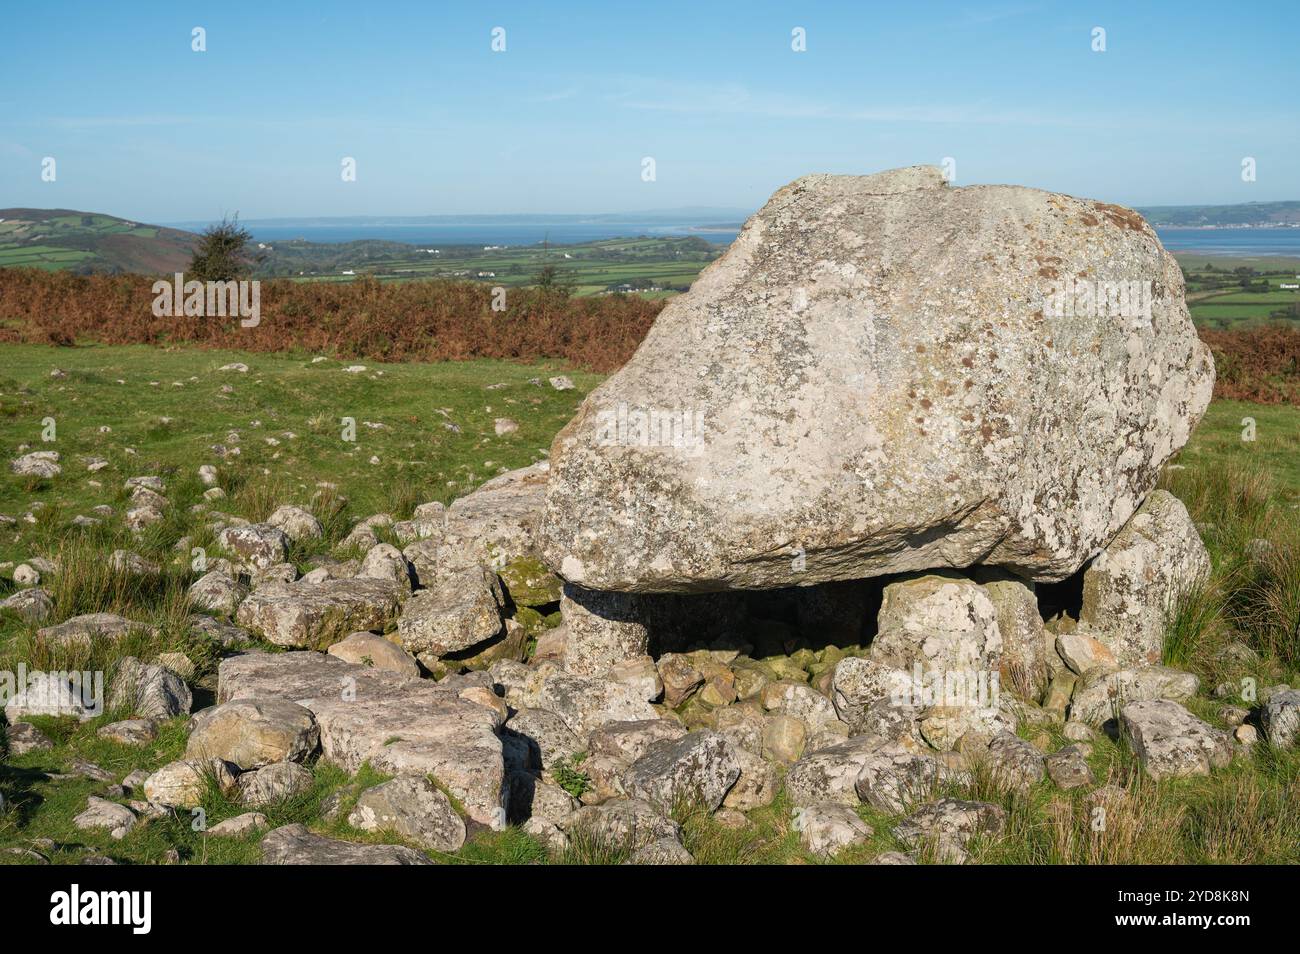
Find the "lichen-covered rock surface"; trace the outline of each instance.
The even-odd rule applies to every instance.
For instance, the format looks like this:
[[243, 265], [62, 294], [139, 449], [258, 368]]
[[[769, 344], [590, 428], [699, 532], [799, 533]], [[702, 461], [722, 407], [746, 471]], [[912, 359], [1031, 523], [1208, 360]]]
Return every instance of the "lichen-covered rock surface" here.
[[[631, 361], [591, 394], [553, 444], [541, 546], [548, 564], [568, 581], [591, 589], [651, 592], [762, 588], [976, 564], [1001, 565], [1035, 581], [1056, 581], [1072, 574], [1117, 534], [1154, 486], [1161, 467], [1184, 443], [1209, 402], [1214, 378], [1213, 360], [1188, 319], [1181, 270], [1140, 215], [1117, 206], [1014, 186], [948, 187], [935, 168], [917, 167], [864, 176], [809, 175], [779, 190], [747, 224], [726, 254], [662, 312]], [[1064, 282], [1136, 283], [1150, 295], [1091, 309], [1076, 307], [1054, 309]]]

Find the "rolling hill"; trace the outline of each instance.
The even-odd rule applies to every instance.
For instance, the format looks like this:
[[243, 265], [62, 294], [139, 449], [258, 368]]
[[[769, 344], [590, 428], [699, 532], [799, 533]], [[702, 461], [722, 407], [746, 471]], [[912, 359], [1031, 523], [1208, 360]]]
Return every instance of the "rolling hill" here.
[[1202, 205], [1142, 207], [1137, 209], [1153, 226], [1175, 228], [1179, 227], [1284, 226], [1300, 226], [1300, 201], [1279, 201], [1275, 202], [1257, 202], [1223, 205]]
[[188, 264], [198, 236], [181, 230], [138, 223], [109, 215], [62, 209], [0, 208], [0, 266], [27, 266], [50, 270], [70, 270], [80, 273], [129, 273], [167, 274], [184, 269]]

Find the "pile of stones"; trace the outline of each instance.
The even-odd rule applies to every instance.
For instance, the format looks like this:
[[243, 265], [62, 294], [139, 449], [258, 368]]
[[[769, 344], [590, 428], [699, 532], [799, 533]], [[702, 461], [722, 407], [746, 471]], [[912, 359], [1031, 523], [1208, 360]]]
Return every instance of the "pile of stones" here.
[[[308, 509], [284, 505], [261, 524], [210, 511], [222, 550], [190, 593], [229, 649], [219, 668], [215, 706], [193, 715], [186, 758], [137, 781], [142, 800], [86, 807], [85, 823], [127, 830], [138, 815], [196, 805], [201, 780], [215, 778], [251, 808], [225, 825], [235, 834], [266, 824], [256, 807], [306, 789], [314, 756], [354, 771], [367, 764], [393, 780], [337, 796], [325, 811], [361, 829], [392, 831], [429, 852], [455, 851], [476, 828], [518, 824], [558, 852], [579, 836], [617, 843], [634, 863], [690, 863], [677, 819], [684, 805], [738, 828], [786, 788], [805, 847], [827, 857], [873, 836], [860, 805], [900, 818], [893, 833], [909, 851], [878, 856], [879, 863], [913, 863], [921, 850], [960, 863], [974, 838], [997, 837], [1007, 822], [1000, 806], [939, 796], [981, 766], [1008, 788], [1051, 782], [1114, 797], [1086, 761], [1097, 732], [1126, 732], [1151, 777], [1201, 775], [1226, 764], [1248, 739], [1213, 728], [1180, 705], [1198, 691], [1197, 678], [1160, 665], [1167, 614], [1211, 569], [1208, 555], [1182, 503], [1154, 484], [1204, 412], [1213, 386], [1213, 362], [1188, 321], [1180, 270], [1140, 216], [1115, 206], [1015, 187], [948, 188], [936, 169], [914, 167], [867, 177], [808, 176], [779, 191], [689, 293], [671, 301], [630, 363], [589, 396], [543, 462], [498, 477], [450, 505], [422, 504], [408, 521], [377, 513], [355, 525], [339, 551], [300, 577], [289, 548], [324, 532]], [[268, 863], [424, 863], [427, 856], [398, 846], [349, 844], [293, 825], [265, 834]], [[190, 698], [167, 668], [132, 661], [119, 693], [137, 693], [139, 722], [190, 710]], [[1277, 686], [1253, 718], [1278, 746], [1300, 736], [1300, 693]], [[1060, 285], [1137, 290], [1138, 316], [1060, 306]], [[50, 640], [126, 632], [132, 622], [98, 615], [40, 630]], [[1071, 742], [1055, 752], [1043, 741], [1052, 725]], [[239, 637], [290, 650], [267, 653]]]

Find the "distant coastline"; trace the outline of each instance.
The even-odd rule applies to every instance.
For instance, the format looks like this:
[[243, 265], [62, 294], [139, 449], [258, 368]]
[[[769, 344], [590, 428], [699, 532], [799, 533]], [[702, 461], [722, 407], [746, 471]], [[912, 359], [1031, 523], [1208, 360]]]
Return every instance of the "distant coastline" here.
[[[546, 244], [557, 246], [643, 237], [694, 237], [720, 247], [730, 244], [740, 232], [741, 225], [644, 222], [542, 224], [519, 223], [420, 225], [347, 225], [267, 227], [252, 223], [248, 226], [257, 241], [271, 244], [297, 240], [328, 245], [370, 240], [397, 242], [424, 248], [451, 246], [468, 247], [516, 247]], [[1300, 227], [1155, 226], [1159, 238], [1170, 251], [1233, 257], [1270, 256], [1300, 257]]]

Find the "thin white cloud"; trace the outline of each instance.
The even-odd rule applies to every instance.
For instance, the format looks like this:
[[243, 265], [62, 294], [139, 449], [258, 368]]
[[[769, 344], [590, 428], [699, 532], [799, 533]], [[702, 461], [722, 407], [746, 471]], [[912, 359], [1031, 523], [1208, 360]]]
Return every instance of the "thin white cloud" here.
[[980, 103], [959, 104], [879, 105], [857, 107], [840, 103], [825, 103], [778, 93], [756, 92], [741, 84], [731, 83], [709, 86], [684, 85], [644, 79], [633, 79], [624, 83], [621, 91], [608, 94], [606, 98], [617, 105], [630, 109], [692, 113], [764, 116], [774, 118], [895, 123], [1060, 126], [1089, 126], [1101, 124], [1073, 117], [1020, 110], [992, 109]]
[[578, 87], [570, 87], [568, 88], [549, 93], [538, 94], [528, 97], [529, 101], [539, 103], [556, 102], [571, 99], [578, 95], [579, 91]]

